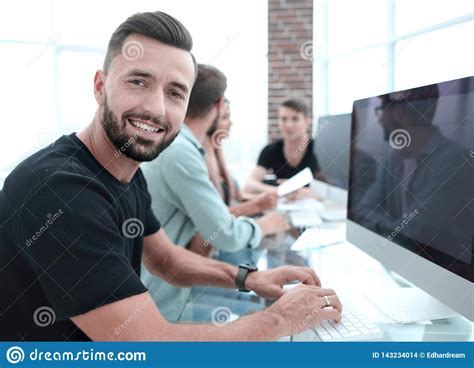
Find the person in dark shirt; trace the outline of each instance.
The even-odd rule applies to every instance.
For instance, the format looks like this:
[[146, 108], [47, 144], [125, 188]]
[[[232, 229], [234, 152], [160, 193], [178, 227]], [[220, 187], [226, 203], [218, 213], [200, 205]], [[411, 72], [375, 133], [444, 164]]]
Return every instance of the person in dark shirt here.
[[[289, 99], [280, 106], [278, 113], [278, 120], [279, 128], [283, 138], [267, 145], [261, 152], [258, 159], [257, 166], [253, 169], [245, 186], [245, 190], [252, 193], [267, 192], [276, 192], [276, 187], [262, 182], [266, 174], [271, 174], [275, 175], [279, 182], [290, 178], [306, 168], [310, 168], [315, 177], [320, 177], [320, 168], [313, 149], [313, 141], [309, 135], [308, 130], [311, 124], [311, 119], [308, 115], [308, 109], [304, 101], [297, 99]], [[303, 192], [307, 192], [310, 188], [304, 188], [299, 190], [303, 197]]]
[[[319, 279], [312, 269], [287, 266], [266, 271], [255, 271], [205, 258], [172, 244], [152, 212], [146, 183], [139, 166], [141, 162], [153, 160], [175, 139], [185, 116], [190, 94], [197, 73], [195, 60], [191, 53], [192, 38], [182, 24], [163, 12], [135, 14], [119, 26], [110, 39], [103, 70], [95, 72], [94, 93], [98, 106], [91, 124], [79, 133], [64, 136], [20, 163], [6, 179], [0, 195], [0, 340], [47, 340], [58, 341], [81, 340], [107, 341], [112, 340], [270, 340], [295, 333], [295, 325], [308, 328], [324, 319], [340, 319], [341, 304], [333, 290], [321, 288]], [[244, 317], [224, 328], [212, 325], [172, 324], [164, 319], [140, 279], [141, 262], [153, 273], [175, 286], [200, 285], [253, 290], [262, 297], [279, 299], [264, 311]], [[282, 286], [292, 280], [299, 280], [305, 284], [286, 293]]]

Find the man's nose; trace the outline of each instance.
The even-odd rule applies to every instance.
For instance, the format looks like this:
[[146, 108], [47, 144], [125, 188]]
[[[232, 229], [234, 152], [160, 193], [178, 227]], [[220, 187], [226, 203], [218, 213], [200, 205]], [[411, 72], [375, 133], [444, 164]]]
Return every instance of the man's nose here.
[[143, 108], [152, 114], [154, 118], [161, 118], [165, 117], [166, 113], [166, 97], [164, 91], [160, 90], [157, 90], [152, 93], [151, 92], [143, 102]]

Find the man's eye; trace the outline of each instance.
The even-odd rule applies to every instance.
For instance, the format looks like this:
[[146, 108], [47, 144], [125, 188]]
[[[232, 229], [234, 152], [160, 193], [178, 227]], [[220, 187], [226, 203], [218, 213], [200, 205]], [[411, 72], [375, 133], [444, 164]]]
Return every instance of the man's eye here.
[[171, 95], [176, 98], [180, 99], [184, 99], [184, 96], [180, 93], [176, 91], [171, 91]]
[[134, 84], [132, 85], [143, 87], [145, 86], [145, 82], [142, 80], [130, 80], [129, 83]]

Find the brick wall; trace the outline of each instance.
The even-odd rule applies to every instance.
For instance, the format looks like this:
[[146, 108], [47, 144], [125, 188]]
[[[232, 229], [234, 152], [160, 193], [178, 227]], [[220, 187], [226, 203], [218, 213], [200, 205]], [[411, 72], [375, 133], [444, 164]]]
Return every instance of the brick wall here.
[[313, 32], [313, 0], [268, 0], [268, 100], [268, 115], [269, 119], [268, 128], [269, 142], [280, 137], [277, 124], [277, 110], [279, 106], [285, 99], [293, 97], [303, 98], [312, 112], [312, 66], [313, 46], [312, 42]]

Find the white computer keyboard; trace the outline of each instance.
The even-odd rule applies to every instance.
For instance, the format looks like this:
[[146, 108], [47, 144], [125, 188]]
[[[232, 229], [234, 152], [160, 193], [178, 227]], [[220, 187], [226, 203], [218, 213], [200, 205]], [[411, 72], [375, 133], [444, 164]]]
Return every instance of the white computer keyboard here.
[[301, 228], [307, 228], [319, 226], [323, 223], [320, 217], [316, 212], [302, 211], [291, 211], [290, 214], [291, 223], [294, 227]]
[[333, 321], [325, 321], [302, 333], [292, 336], [292, 341], [321, 341], [325, 342], [336, 341], [346, 341], [369, 340], [379, 339], [383, 337], [383, 331], [379, 328], [367, 317], [365, 313], [360, 310], [350, 303], [344, 302], [341, 322], [337, 323]]

